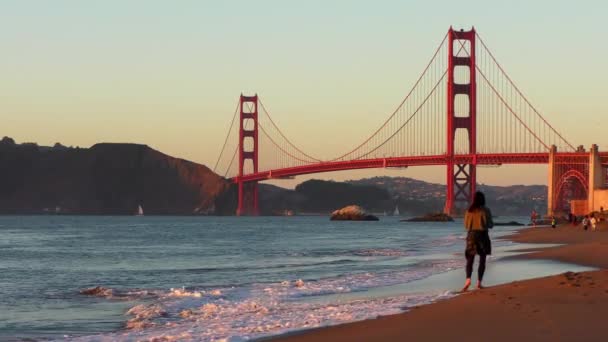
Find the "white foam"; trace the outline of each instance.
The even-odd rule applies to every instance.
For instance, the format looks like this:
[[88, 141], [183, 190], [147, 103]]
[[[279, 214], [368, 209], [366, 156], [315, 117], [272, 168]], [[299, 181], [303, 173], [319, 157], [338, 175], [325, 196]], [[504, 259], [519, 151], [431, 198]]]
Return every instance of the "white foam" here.
[[[401, 312], [405, 309], [435, 301], [439, 299], [450, 297], [450, 293], [430, 293], [422, 295], [407, 295], [330, 304], [295, 302], [277, 302], [272, 299], [259, 301], [249, 300], [234, 302], [225, 301], [221, 304], [205, 305], [190, 312], [187, 317], [178, 319], [162, 326], [152, 324], [148, 321], [141, 321], [140, 329], [110, 334], [75, 338], [76, 341], [171, 341], [183, 339], [190, 339], [198, 341], [242, 341], [264, 336], [273, 335], [295, 330], [326, 326], [372, 318]], [[136, 311], [149, 311], [144, 308]]]
[[449, 293], [439, 292], [357, 300], [346, 300], [339, 297], [322, 297], [324, 300], [306, 301], [301, 297], [343, 293], [408, 282], [463, 266], [463, 260], [436, 260], [397, 272], [352, 274], [344, 276], [313, 281], [299, 279], [268, 284], [255, 284], [245, 287], [199, 290], [171, 289], [167, 291], [150, 291], [159, 294], [152, 304], [134, 306], [127, 313], [130, 317], [125, 325], [130, 329], [111, 334], [79, 337], [75, 341], [170, 341], [191, 339], [197, 341], [243, 341], [255, 338], [283, 333], [289, 331], [331, 325], [372, 318], [382, 315], [397, 313], [409, 308], [449, 297]]
[[152, 320], [158, 317], [164, 317], [168, 316], [167, 311], [163, 308], [161, 304], [150, 304], [148, 305], [142, 304], [130, 308], [126, 313], [128, 315], [135, 316], [128, 320], [126, 324], [126, 329], [142, 329], [152, 327], [158, 324]]
[[411, 255], [408, 252], [400, 249], [395, 249], [385, 248], [383, 249], [364, 249], [355, 251], [353, 254], [357, 256], [382, 257], [399, 257]]
[[203, 296], [203, 293], [198, 291], [188, 291], [183, 287], [177, 289], [171, 288], [168, 294], [168, 296], [175, 297], [192, 297], [199, 298]]

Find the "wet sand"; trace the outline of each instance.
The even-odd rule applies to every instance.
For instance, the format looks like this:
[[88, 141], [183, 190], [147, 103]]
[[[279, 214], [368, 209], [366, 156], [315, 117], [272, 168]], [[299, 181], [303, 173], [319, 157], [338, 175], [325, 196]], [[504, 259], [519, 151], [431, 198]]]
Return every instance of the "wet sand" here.
[[562, 244], [563, 246], [526, 250], [526, 254], [512, 258], [547, 259], [600, 268], [596, 271], [576, 273], [570, 272], [554, 276], [514, 282], [467, 293], [447, 300], [415, 308], [408, 312], [364, 321], [294, 333], [271, 339], [275, 341], [303, 342], [310, 341], [473, 341], [574, 341], [608, 341], [606, 326], [608, 319], [608, 224], [604, 223], [595, 231], [583, 231], [580, 225], [576, 227], [566, 225], [556, 228], [525, 228], [507, 238], [516, 242]]

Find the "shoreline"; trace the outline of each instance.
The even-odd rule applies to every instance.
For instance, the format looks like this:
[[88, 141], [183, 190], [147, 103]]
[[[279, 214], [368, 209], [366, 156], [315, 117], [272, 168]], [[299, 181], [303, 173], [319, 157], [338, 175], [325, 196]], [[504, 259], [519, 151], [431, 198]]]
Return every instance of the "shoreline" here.
[[517, 339], [544, 341], [565, 341], [574, 340], [597, 341], [604, 340], [603, 320], [608, 314], [608, 244], [608, 223], [603, 222], [596, 231], [583, 231], [581, 226], [562, 225], [555, 229], [523, 227], [512, 234], [497, 238], [518, 243], [553, 244], [558, 246], [525, 248], [514, 250], [522, 254], [500, 258], [503, 260], [545, 260], [596, 268], [597, 270], [581, 272], [568, 272], [556, 275], [511, 282], [465, 293], [445, 300], [412, 308], [410, 311], [366, 320], [325, 327], [290, 332], [256, 340], [286, 342], [331, 341], [390, 341], [410, 339], [415, 340], [477, 340], [510, 341]]

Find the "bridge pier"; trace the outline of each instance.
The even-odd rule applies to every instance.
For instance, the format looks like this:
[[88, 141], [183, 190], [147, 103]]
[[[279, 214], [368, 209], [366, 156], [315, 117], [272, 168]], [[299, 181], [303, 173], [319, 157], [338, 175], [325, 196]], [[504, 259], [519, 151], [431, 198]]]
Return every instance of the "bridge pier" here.
[[238, 191], [238, 202], [236, 214], [238, 216], [255, 216], [259, 215], [259, 209], [258, 186], [258, 182], [244, 182], [239, 180], [237, 183]]
[[587, 153], [581, 146], [573, 155], [558, 154], [556, 148], [552, 146], [549, 153], [548, 170], [547, 215], [565, 214], [564, 210], [569, 211], [578, 216], [601, 210], [601, 208], [608, 209], [608, 184], [607, 173], [608, 161], [604, 154], [600, 154], [598, 146], [594, 144]]
[[597, 145], [593, 144], [590, 150], [589, 157], [589, 170], [590, 174], [589, 176], [588, 209], [589, 212], [600, 211], [601, 209], [608, 210], [608, 181], [606, 173], [608, 172], [607, 165], [603, 165], [600, 156], [599, 150]]
[[548, 174], [547, 191], [548, 189], [547, 196], [547, 216], [552, 216], [554, 213], [554, 208], [555, 208], [554, 204], [555, 196], [554, 192], [555, 188], [555, 179], [556, 175], [555, 160], [555, 156], [557, 149], [555, 145], [552, 145], [549, 152], [548, 165]]
[[[447, 183], [446, 200], [444, 212], [449, 215], [453, 215], [458, 211], [462, 212], [472, 200], [476, 189], [476, 158], [469, 164], [462, 164], [455, 161], [456, 152], [476, 155], [476, 114], [477, 110], [476, 97], [476, 72], [475, 47], [476, 33], [474, 29], [467, 31], [456, 31], [451, 28], [448, 32], [448, 71], [447, 94]], [[457, 130], [466, 130], [468, 139], [468, 151], [454, 151]], [[464, 83], [455, 79], [455, 67], [467, 68], [468, 83]], [[466, 96], [468, 100], [468, 109], [461, 105], [456, 109], [456, 95]], [[457, 51], [455, 56], [454, 43], [458, 42]], [[469, 42], [468, 51], [465, 47], [467, 41]], [[460, 53], [464, 49], [464, 55]]]
[[258, 148], [258, 96], [245, 96], [241, 94], [240, 99], [240, 118], [239, 141], [238, 153], [239, 155], [239, 167], [237, 180], [238, 192], [238, 202], [236, 216], [249, 215], [259, 215], [258, 194], [258, 186], [257, 182], [243, 182], [242, 178], [244, 173], [246, 162], [250, 161], [252, 165], [252, 172], [257, 174], [258, 170], [259, 149]]

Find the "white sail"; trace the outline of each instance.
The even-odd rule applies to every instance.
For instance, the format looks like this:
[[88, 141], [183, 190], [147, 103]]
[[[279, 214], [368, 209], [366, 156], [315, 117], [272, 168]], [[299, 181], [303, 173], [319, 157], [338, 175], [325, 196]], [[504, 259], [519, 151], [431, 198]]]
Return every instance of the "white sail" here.
[[137, 216], [143, 216], [144, 214], [143, 209], [141, 205], [138, 206]]
[[399, 216], [400, 214], [398, 207], [398, 206], [397, 204], [393, 213], [394, 216]]

